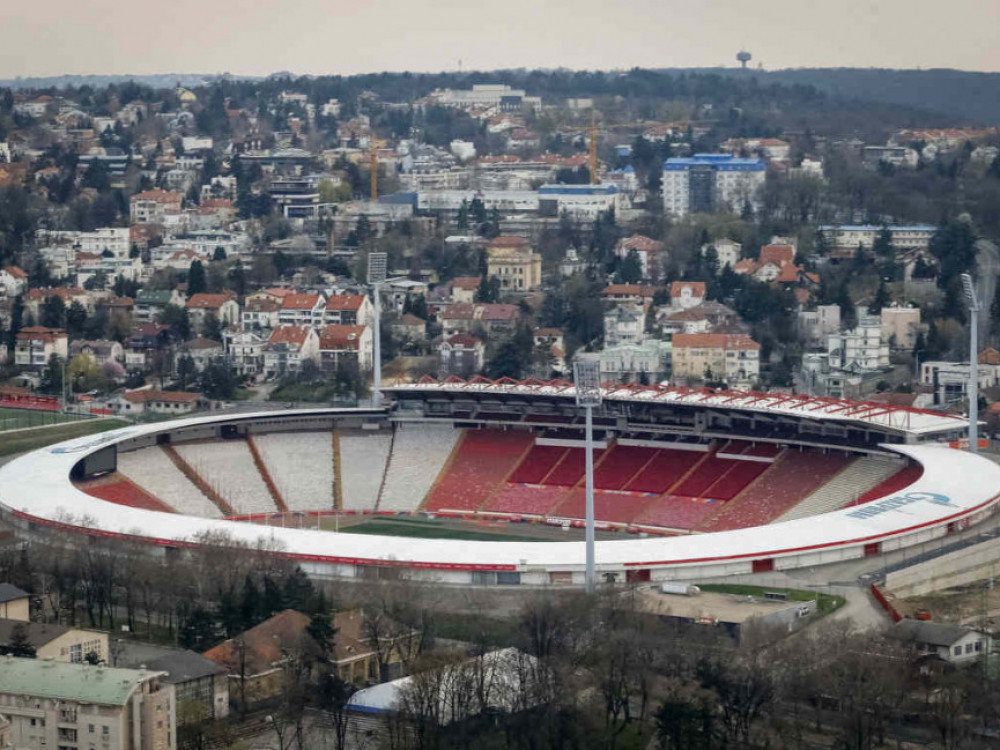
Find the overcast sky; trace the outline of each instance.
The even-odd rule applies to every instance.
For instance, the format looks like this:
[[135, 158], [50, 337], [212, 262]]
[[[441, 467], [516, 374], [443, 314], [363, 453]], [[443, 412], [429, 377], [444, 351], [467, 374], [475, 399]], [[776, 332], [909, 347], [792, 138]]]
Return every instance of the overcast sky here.
[[37, 0], [26, 2], [3, 1], [0, 77], [82, 74], [222, 73], [261, 75], [282, 70], [309, 74], [456, 70], [513, 67], [564, 67], [583, 69], [736, 65], [735, 52], [746, 47], [764, 67], [945, 67], [1000, 72], [1000, 46], [995, 41], [1000, 22], [1000, 0], [952, 0], [945, 4], [923, 0], [628, 0], [505, 0], [499, 3], [470, 0], [282, 0]]

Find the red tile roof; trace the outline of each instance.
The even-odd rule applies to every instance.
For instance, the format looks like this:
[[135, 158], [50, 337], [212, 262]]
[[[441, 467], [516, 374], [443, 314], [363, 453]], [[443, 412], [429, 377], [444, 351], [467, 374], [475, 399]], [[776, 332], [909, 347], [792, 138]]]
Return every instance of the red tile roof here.
[[466, 334], [460, 333], [454, 335], [447, 339], [447, 343], [453, 347], [459, 347], [467, 349], [473, 349], [482, 343], [477, 337]]
[[320, 349], [328, 351], [341, 350], [359, 350], [360, 342], [365, 330], [365, 326], [345, 325], [328, 325], [319, 330]]
[[688, 281], [676, 281], [671, 284], [670, 293], [670, 297], [678, 297], [682, 296], [683, 290], [686, 288], [690, 290], [692, 296], [703, 298], [706, 292], [706, 286], [704, 282]]
[[703, 333], [701, 334], [675, 334], [672, 339], [672, 345], [673, 349], [694, 347], [709, 348], [759, 350], [761, 345], [744, 334], [719, 334]]
[[451, 283], [453, 288], [457, 288], [466, 291], [476, 291], [481, 283], [481, 277], [455, 277]]
[[635, 284], [610, 284], [603, 291], [603, 295], [608, 296], [627, 296], [652, 297], [654, 293], [654, 287]]
[[358, 311], [362, 306], [365, 299], [364, 295], [342, 294], [344, 295], [334, 295], [327, 299], [325, 309], [328, 311]]
[[230, 295], [223, 294], [199, 293], [193, 295], [186, 303], [187, 309], [208, 309], [217, 310], [224, 304], [232, 299]]
[[290, 344], [300, 346], [305, 342], [311, 329], [307, 326], [278, 326], [273, 330], [269, 339], [269, 344]]
[[284, 297], [282, 301], [282, 309], [289, 310], [309, 310], [313, 309], [320, 303], [321, 299], [320, 295], [316, 294], [291, 294]]
[[790, 245], [766, 245], [761, 248], [760, 257], [761, 264], [771, 262], [780, 266], [784, 263], [790, 263], [794, 261], [795, 248]]
[[28, 274], [18, 266], [11, 265], [6, 267], [6, 272], [11, 276], [18, 279], [28, 279]]

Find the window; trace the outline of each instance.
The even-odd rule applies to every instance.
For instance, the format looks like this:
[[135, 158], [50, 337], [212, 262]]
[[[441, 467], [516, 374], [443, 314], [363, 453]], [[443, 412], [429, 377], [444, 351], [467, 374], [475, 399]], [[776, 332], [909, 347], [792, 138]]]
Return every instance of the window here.
[[961, 646], [955, 646], [953, 650], [953, 655], [956, 656], [960, 656], [962, 652]]
[[965, 653], [968, 654], [973, 652], [973, 643], [969, 643], [965, 645]]

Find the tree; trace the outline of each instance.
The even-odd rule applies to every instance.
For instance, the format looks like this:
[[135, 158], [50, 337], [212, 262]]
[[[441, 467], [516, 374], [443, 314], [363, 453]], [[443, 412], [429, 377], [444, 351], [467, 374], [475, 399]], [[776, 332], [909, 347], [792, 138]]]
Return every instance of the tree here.
[[200, 653], [212, 648], [219, 641], [215, 618], [209, 611], [197, 605], [190, 613], [179, 630], [179, 642], [183, 647]]
[[181, 391], [186, 391], [197, 374], [197, 369], [193, 359], [186, 351], [178, 358], [176, 366], [178, 386]]
[[222, 328], [221, 323], [216, 315], [209, 313], [204, 320], [202, 335], [207, 338], [217, 341], [222, 341]]
[[201, 261], [196, 259], [191, 262], [188, 274], [188, 295], [189, 297], [195, 294], [206, 292], [206, 279], [205, 270]]
[[226, 252], [224, 248], [218, 245], [213, 252], [213, 262], [221, 262], [226, 260], [227, 258]]
[[44, 392], [52, 394], [58, 394], [63, 392], [63, 360], [56, 354], [52, 354], [49, 359], [43, 373], [41, 383], [41, 388]]
[[631, 249], [621, 263], [619, 274], [623, 283], [632, 284], [639, 282], [643, 277], [641, 260], [636, 249]]
[[87, 311], [79, 301], [74, 300], [65, 314], [66, 328], [68, 335], [72, 338], [80, 338], [83, 334], [85, 325], [87, 321]]
[[475, 301], [481, 303], [494, 303], [498, 301], [500, 292], [500, 281], [498, 277], [494, 276], [488, 277], [484, 275], [481, 279], [475, 295]]
[[199, 387], [202, 393], [209, 398], [223, 400], [232, 399], [236, 392], [237, 381], [230, 367], [223, 362], [209, 363], [202, 372], [199, 381]]
[[848, 331], [856, 328], [858, 321], [856, 309], [853, 301], [851, 297], [846, 282], [840, 286], [837, 298], [837, 303], [841, 309], [841, 320], [843, 328]]
[[101, 369], [93, 357], [85, 353], [81, 353], [71, 359], [67, 366], [67, 375], [69, 379], [71, 392], [85, 392], [99, 388], [105, 385]]
[[54, 295], [47, 297], [42, 307], [40, 315], [40, 325], [50, 328], [64, 328], [66, 323], [66, 312], [65, 305], [61, 297]]
[[873, 301], [868, 308], [871, 315], [879, 315], [884, 307], [888, 306], [890, 302], [890, 296], [884, 280], [880, 279], [879, 285]]
[[11, 656], [18, 657], [34, 658], [36, 655], [36, 650], [31, 643], [26, 625], [22, 623], [18, 623], [12, 629], [8, 645], [3, 652]]
[[191, 325], [189, 316], [186, 308], [175, 305], [167, 304], [158, 316], [158, 322], [162, 325], [169, 326], [176, 336], [184, 340], [191, 338]]

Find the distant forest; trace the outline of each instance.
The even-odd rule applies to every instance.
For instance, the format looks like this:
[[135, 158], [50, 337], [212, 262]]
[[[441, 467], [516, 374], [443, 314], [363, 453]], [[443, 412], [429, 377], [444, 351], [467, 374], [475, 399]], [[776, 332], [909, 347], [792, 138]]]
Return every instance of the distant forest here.
[[502, 82], [553, 102], [568, 97], [622, 97], [636, 104], [635, 117], [652, 119], [657, 113], [648, 102], [676, 101], [783, 113], [785, 124], [818, 132], [834, 128], [843, 133], [855, 131], [862, 135], [875, 121], [900, 126], [990, 125], [1000, 121], [1000, 74], [951, 70], [829, 69], [794, 69], [771, 71], [719, 68], [715, 69], [633, 69], [626, 71], [515, 70], [450, 72], [432, 74], [382, 73], [347, 76], [296, 76], [284, 73], [262, 78], [168, 74], [149, 76], [70, 76], [0, 80], [0, 87], [49, 91], [65, 87], [97, 89], [129, 81], [160, 90], [178, 83], [193, 88], [223, 81], [223, 87], [240, 99], [290, 88], [307, 92], [315, 102], [332, 97], [351, 103], [363, 91], [373, 91], [386, 101], [410, 101], [438, 88], [466, 88], [474, 84]]

